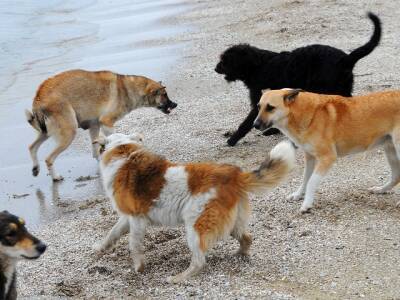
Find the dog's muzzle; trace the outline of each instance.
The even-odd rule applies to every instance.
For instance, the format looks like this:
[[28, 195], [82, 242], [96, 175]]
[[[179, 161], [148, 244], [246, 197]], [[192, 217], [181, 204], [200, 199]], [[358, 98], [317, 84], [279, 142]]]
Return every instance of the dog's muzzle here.
[[271, 127], [272, 126], [272, 122], [270, 122], [266, 123], [261, 120], [257, 118], [254, 123], [253, 125], [254, 127], [255, 128], [261, 131], [263, 131]]
[[223, 71], [220, 65], [220, 63], [218, 63], [214, 70], [215, 70], [215, 72], [219, 74], [223, 74]]
[[156, 107], [163, 112], [163, 113], [168, 114], [172, 111], [171, 110], [177, 107], [177, 103], [174, 102], [168, 99], [168, 100]]

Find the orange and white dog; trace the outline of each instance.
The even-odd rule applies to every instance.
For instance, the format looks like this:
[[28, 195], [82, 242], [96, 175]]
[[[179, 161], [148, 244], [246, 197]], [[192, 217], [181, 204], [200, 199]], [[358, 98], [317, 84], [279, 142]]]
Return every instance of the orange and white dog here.
[[378, 145], [383, 145], [392, 173], [392, 179], [383, 186], [370, 189], [373, 193], [385, 193], [400, 182], [400, 91], [386, 91], [348, 98], [334, 95], [323, 95], [305, 92], [297, 89], [265, 90], [259, 103], [259, 113], [254, 125], [257, 129], [264, 130], [270, 127], [275, 127], [279, 129], [305, 151], [305, 167], [303, 183], [297, 191], [291, 195], [289, 199], [298, 200], [305, 194], [305, 198], [301, 208], [302, 212], [308, 211], [313, 205], [315, 192], [321, 180], [327, 173], [338, 157], [354, 153], [368, 150]]
[[295, 164], [295, 152], [290, 142], [282, 142], [273, 148], [269, 156], [259, 168], [252, 172], [244, 172], [238, 167], [232, 165], [211, 163], [195, 163], [181, 164], [173, 163], [145, 149], [142, 144], [142, 138], [138, 135], [113, 134], [99, 139], [102, 151], [100, 165], [104, 188], [120, 218], [108, 234], [105, 239], [94, 246], [95, 251], [104, 251], [117, 241], [123, 233], [130, 231], [129, 244], [136, 273], [144, 270], [144, 256], [143, 241], [147, 224], [171, 226], [185, 224], [188, 245], [193, 255], [189, 268], [180, 274], [168, 278], [168, 282], [177, 283], [200, 271], [205, 262], [205, 253], [218, 239], [231, 235], [240, 242], [239, 254], [248, 254], [252, 239], [247, 230], [249, 211], [248, 193], [274, 187], [283, 180]]

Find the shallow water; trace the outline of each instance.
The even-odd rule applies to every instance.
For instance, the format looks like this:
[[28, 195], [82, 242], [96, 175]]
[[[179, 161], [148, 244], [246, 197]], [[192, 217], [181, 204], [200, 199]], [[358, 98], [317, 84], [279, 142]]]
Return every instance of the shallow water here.
[[[179, 1], [168, 0], [156, 1], [134, 1], [128, 0], [115, 2], [109, 1], [80, 0], [64, 1], [59, 0], [35, 1], [25, 1], [3, 0], [0, 10], [0, 101], [0, 208], [24, 217], [30, 225], [38, 225], [58, 216], [60, 209], [74, 199], [80, 200], [103, 193], [98, 177], [97, 162], [91, 157], [91, 153], [83, 151], [75, 144], [64, 152], [56, 161], [56, 170], [66, 178], [63, 182], [53, 185], [45, 169], [44, 158], [54, 145], [47, 141], [38, 152], [42, 170], [37, 178], [31, 176], [31, 162], [27, 147], [34, 140], [36, 133], [25, 121], [24, 108], [30, 108], [37, 86], [49, 76], [68, 69], [81, 68], [89, 70], [99, 70], [106, 69], [125, 74], [145, 75], [161, 81], [168, 69], [179, 57], [180, 44], [160, 47], [145, 47], [145, 41], [152, 41], [162, 37], [172, 36], [188, 28], [164, 25], [159, 19], [178, 14], [189, 7]], [[96, 178], [77, 182], [77, 178], [88, 175]]]

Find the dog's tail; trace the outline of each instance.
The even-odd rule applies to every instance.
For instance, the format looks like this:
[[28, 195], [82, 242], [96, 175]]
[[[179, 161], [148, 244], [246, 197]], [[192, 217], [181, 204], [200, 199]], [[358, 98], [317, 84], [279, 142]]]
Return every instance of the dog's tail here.
[[46, 134], [47, 132], [46, 121], [45, 123], [46, 118], [44, 113], [40, 111], [37, 111], [33, 110], [32, 112], [27, 109], [26, 108], [25, 113], [27, 121], [32, 127], [38, 131]]
[[244, 185], [244, 190], [250, 192], [256, 192], [265, 190], [276, 186], [283, 181], [295, 165], [295, 150], [292, 144], [288, 141], [284, 141], [275, 146], [271, 151], [268, 157], [261, 165], [258, 169], [251, 172], [245, 172], [241, 173], [241, 178]]
[[369, 11], [368, 16], [373, 23], [374, 25], [374, 31], [372, 36], [368, 42], [364, 45], [352, 51], [349, 55], [344, 58], [344, 62], [347, 67], [352, 68], [354, 67], [358, 60], [370, 54], [378, 45], [380, 41], [381, 37], [381, 22], [378, 16], [370, 12]]

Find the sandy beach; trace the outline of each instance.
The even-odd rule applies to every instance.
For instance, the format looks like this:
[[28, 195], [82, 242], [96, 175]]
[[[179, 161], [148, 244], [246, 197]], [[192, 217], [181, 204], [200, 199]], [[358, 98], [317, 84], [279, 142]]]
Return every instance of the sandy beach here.
[[[316, 197], [317, 203], [311, 214], [299, 214], [300, 203], [286, 200], [287, 195], [295, 190], [301, 182], [303, 167], [301, 150], [297, 154], [297, 167], [286, 183], [265, 194], [251, 197], [253, 213], [250, 228], [254, 241], [249, 259], [232, 255], [239, 245], [232, 239], [220, 242], [208, 253], [206, 266], [200, 274], [181, 284], [169, 285], [166, 278], [185, 269], [191, 260], [182, 228], [151, 228], [145, 237], [146, 263], [144, 274], [133, 273], [126, 237], [101, 257], [94, 254], [91, 246], [106, 234], [117, 218], [103, 194], [98, 178], [80, 181], [79, 176], [97, 177], [97, 165], [91, 158], [87, 133], [82, 131], [72, 147], [60, 159], [60, 171], [71, 172], [59, 186], [52, 186], [49, 177], [43, 174], [37, 179], [31, 177], [27, 146], [35, 133], [23, 122], [23, 108], [29, 107], [36, 87], [42, 80], [60, 70], [81, 67], [92, 69], [109, 69], [124, 73], [142, 72], [160, 79], [167, 87], [170, 98], [180, 106], [170, 115], [166, 116], [153, 109], [136, 110], [117, 124], [118, 132], [140, 132], [144, 134], [146, 147], [174, 161], [213, 161], [236, 164], [245, 169], [253, 169], [263, 160], [266, 154], [283, 136], [265, 137], [253, 130], [234, 148], [227, 147], [224, 132], [236, 128], [249, 109], [247, 90], [241, 83], [228, 84], [214, 70], [220, 54], [229, 45], [245, 42], [274, 51], [283, 51], [314, 43], [328, 44], [348, 52], [366, 42], [372, 33], [372, 26], [366, 16], [367, 10], [376, 13], [383, 22], [383, 34], [380, 47], [356, 64], [354, 94], [400, 88], [398, 44], [400, 2], [391, 2], [322, 0], [298, 1], [280, 1], [199, 0], [195, 1], [139, 1], [133, 4], [123, 1], [118, 3], [81, 1], [61, 4], [54, 2], [51, 7], [35, 7], [35, 21], [23, 36], [39, 37], [41, 30], [54, 31], [57, 42], [39, 39], [43, 52], [28, 52], [7, 56], [8, 67], [0, 67], [2, 81], [0, 104], [10, 108], [9, 101], [18, 121], [11, 123], [11, 113], [0, 114], [1, 137], [10, 142], [0, 147], [1, 154], [14, 150], [22, 155], [0, 164], [1, 186], [6, 208], [21, 215], [26, 212], [36, 234], [49, 245], [44, 257], [36, 261], [20, 261], [18, 272], [18, 289], [21, 297], [50, 299], [58, 297], [122, 299], [260, 299], [400, 299], [400, 225], [399, 188], [386, 195], [371, 195], [366, 188], [385, 182], [391, 174], [382, 148], [340, 159], [322, 184]], [[140, 13], [138, 36], [131, 36], [132, 29], [119, 26]], [[52, 21], [59, 25], [70, 50], [66, 52]], [[3, 56], [15, 48], [23, 48], [23, 44], [13, 46], [11, 37], [2, 49]], [[40, 154], [41, 162], [50, 148], [46, 146]], [[11, 194], [20, 195], [26, 193], [30, 196], [14, 199]], [[14, 21], [25, 21], [22, 11]], [[68, 33], [66, 23], [77, 27]], [[14, 10], [10, 9], [1, 8], [0, 15]], [[31, 13], [32, 8], [26, 7], [26, 13]], [[76, 33], [83, 37], [75, 40]], [[33, 205], [26, 209], [29, 200]]]

